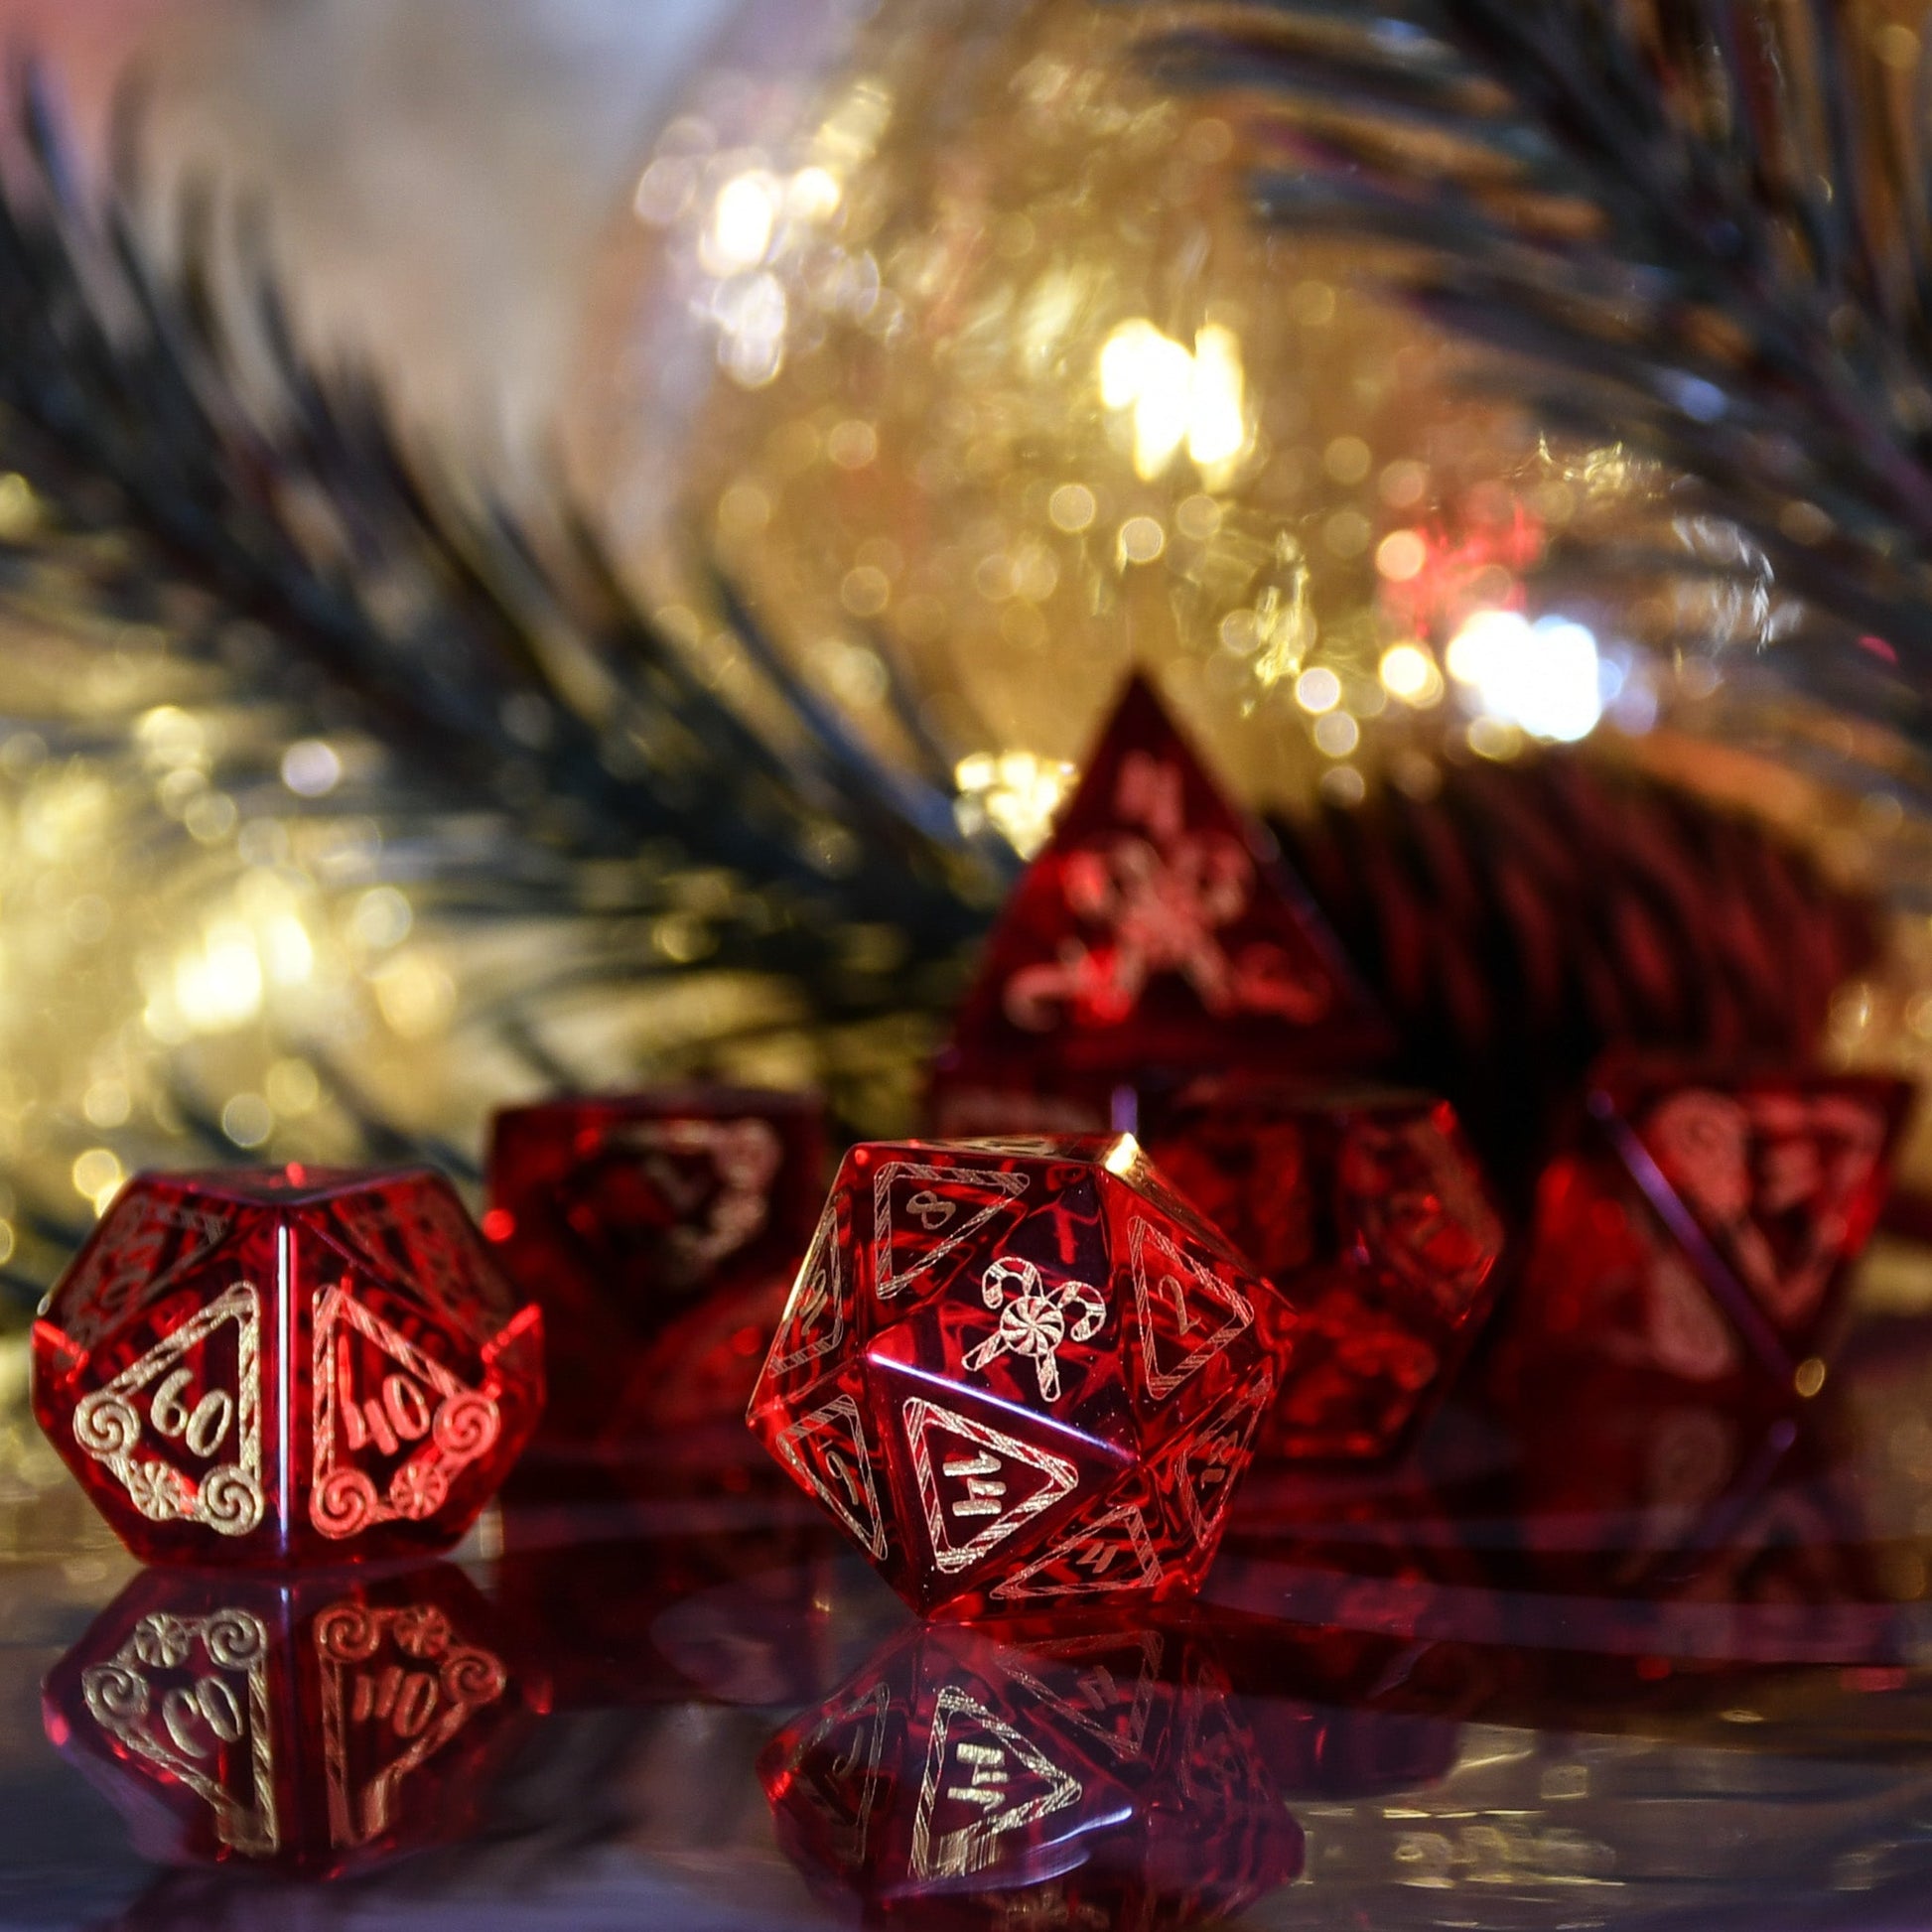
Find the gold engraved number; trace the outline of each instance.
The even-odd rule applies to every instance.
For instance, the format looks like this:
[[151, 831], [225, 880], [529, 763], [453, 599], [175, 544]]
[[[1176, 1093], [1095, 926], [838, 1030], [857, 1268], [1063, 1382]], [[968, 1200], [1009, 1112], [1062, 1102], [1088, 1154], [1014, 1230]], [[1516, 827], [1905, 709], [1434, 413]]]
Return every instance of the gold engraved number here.
[[240, 1708], [231, 1689], [217, 1677], [202, 1677], [192, 1689], [181, 1686], [168, 1691], [162, 1702], [162, 1721], [174, 1744], [187, 1756], [202, 1758], [210, 1754], [210, 1746], [198, 1732], [203, 1725], [219, 1743], [234, 1744], [243, 1738], [245, 1725]]
[[853, 1468], [849, 1466], [843, 1454], [835, 1449], [828, 1449], [824, 1456], [824, 1465], [828, 1473], [837, 1480], [846, 1492], [854, 1510], [866, 1508], [866, 1500]]
[[358, 1673], [353, 1681], [351, 1716], [354, 1723], [385, 1722], [398, 1739], [409, 1740], [421, 1735], [434, 1716], [439, 1698], [439, 1686], [435, 1675], [420, 1671], [406, 1673], [393, 1665], [378, 1674]]
[[917, 1219], [924, 1230], [929, 1233], [935, 1232], [953, 1218], [958, 1204], [945, 1200], [928, 1188], [920, 1190], [909, 1197], [905, 1203], [908, 1212]]
[[973, 1457], [956, 1457], [942, 1463], [942, 1471], [948, 1478], [966, 1480], [968, 1494], [952, 1503], [949, 1513], [960, 1519], [999, 1516], [1004, 1506], [1000, 1500], [1007, 1492], [1007, 1484], [990, 1479], [1000, 1473], [1004, 1465], [998, 1457], [985, 1449]]
[[990, 1811], [997, 1810], [1005, 1803], [1010, 1780], [1005, 1751], [997, 1746], [962, 1740], [955, 1749], [956, 1774], [970, 1773], [971, 1784], [947, 1787], [946, 1796], [951, 1799], [976, 1805]]
[[345, 1432], [350, 1451], [359, 1450], [372, 1441], [384, 1456], [398, 1453], [403, 1443], [420, 1441], [431, 1431], [432, 1413], [423, 1392], [404, 1375], [391, 1372], [383, 1381], [380, 1398], [359, 1403], [345, 1402], [344, 1409]]
[[184, 1397], [194, 1380], [194, 1371], [185, 1367], [175, 1370], [157, 1387], [150, 1409], [150, 1420], [155, 1430], [165, 1438], [182, 1441], [194, 1456], [209, 1460], [225, 1439], [233, 1421], [234, 1403], [226, 1391], [214, 1390], [205, 1393], [191, 1410]]
[[1177, 1275], [1168, 1274], [1163, 1277], [1160, 1286], [1171, 1300], [1175, 1313], [1177, 1333], [1182, 1336], [1187, 1335], [1194, 1325], [1194, 1319], [1189, 1309], [1184, 1285]]

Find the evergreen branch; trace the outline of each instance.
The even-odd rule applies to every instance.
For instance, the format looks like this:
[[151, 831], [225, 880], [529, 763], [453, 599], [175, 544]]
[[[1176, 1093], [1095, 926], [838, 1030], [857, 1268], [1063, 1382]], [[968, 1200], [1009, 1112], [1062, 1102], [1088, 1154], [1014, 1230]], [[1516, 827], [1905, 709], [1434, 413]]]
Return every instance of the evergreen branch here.
[[[1603, 0], [1389, 0], [1345, 10], [1313, 0], [1183, 1], [1149, 10], [1146, 62], [1165, 82], [1238, 100], [1287, 164], [1256, 179], [1255, 207], [1268, 223], [1385, 242], [1376, 271], [1435, 323], [1512, 357], [1520, 395], [1550, 426], [1638, 448], [1690, 482], [1676, 499], [1695, 514], [1729, 519], [1814, 612], [1788, 666], [1800, 680], [1822, 677], [1927, 745], [1932, 735], [1932, 190], [1919, 115], [1932, 85], [1923, 52], [1902, 111], [1883, 61], [1851, 39], [1856, 11], [1815, 0], [1797, 8], [1725, 0], [1672, 8]], [[1881, 638], [1898, 672], [1843, 658], [1862, 633]]]

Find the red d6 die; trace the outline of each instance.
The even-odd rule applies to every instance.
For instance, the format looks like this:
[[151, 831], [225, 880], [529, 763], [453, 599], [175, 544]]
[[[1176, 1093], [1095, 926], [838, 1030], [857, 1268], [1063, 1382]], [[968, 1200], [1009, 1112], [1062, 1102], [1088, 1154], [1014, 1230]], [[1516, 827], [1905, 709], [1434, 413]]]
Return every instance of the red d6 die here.
[[1589, 1123], [1573, 1150], [1547, 1167], [1539, 1186], [1535, 1232], [1511, 1336], [1504, 1386], [1530, 1372], [1521, 1365], [1568, 1354], [1700, 1386], [1779, 1398], [1814, 1395], [1822, 1385], [1852, 1264], [1864, 1247], [1884, 1202], [1891, 1153], [1912, 1096], [1908, 1083], [1890, 1078], [1799, 1070], [1706, 1077], [1665, 1065], [1630, 1065], [1598, 1078], [1589, 1097]]
[[544, 1311], [551, 1391], [540, 1434], [546, 1442], [628, 1441], [670, 1427], [738, 1417], [752, 1392], [760, 1356], [810, 1235], [823, 1194], [823, 1107], [810, 1095], [715, 1088], [561, 1101], [507, 1111], [496, 1117], [489, 1166], [490, 1208], [483, 1222], [508, 1273], [537, 1297]]
[[1328, 1091], [1257, 1082], [1215, 1082], [1195, 1086], [1163, 1112], [1148, 1144], [1163, 1173], [1259, 1267], [1294, 1307], [1294, 1361], [1259, 1443], [1264, 1452], [1301, 1457], [1367, 1458], [1391, 1453], [1443, 1392], [1491, 1311], [1504, 1229], [1449, 1104], [1428, 1096], [1378, 1090]]
[[357, 1174], [296, 1169], [136, 1176], [124, 1189], [49, 1298], [34, 1330], [34, 1405], [41, 1427], [127, 1546], [144, 1561], [262, 1564], [389, 1558], [443, 1548], [459, 1539], [494, 1491], [532, 1431], [543, 1400], [540, 1312], [517, 1303], [446, 1180], [426, 1170]]
[[43, 1696], [46, 1734], [124, 1812], [141, 1855], [170, 1863], [231, 1863], [334, 1877], [463, 1834], [475, 1822], [479, 1794], [547, 1698], [546, 1686], [506, 1646], [497, 1618], [458, 1569], [440, 1564], [362, 1585], [343, 1578], [239, 1579], [206, 1572], [152, 1571], [139, 1575], [50, 1673]]
[[1220, 1664], [1200, 1641], [1160, 1629], [1113, 1628], [1020, 1645], [994, 1641], [984, 1632], [920, 1630], [885, 1648], [834, 1698], [796, 1721], [768, 1744], [759, 1763], [780, 1844], [818, 1889], [848, 1908], [856, 1894], [868, 1922], [932, 1928], [1166, 1927], [1219, 1921], [1301, 1873], [1305, 1837], [1272, 1786], [1258, 1739], [1235, 1714]]
[[775, 1335], [753, 1401], [750, 1423], [791, 1477], [840, 1521], [916, 1609], [962, 1615], [1032, 1612], [1050, 1602], [1163, 1597], [1197, 1587], [1218, 1543], [1225, 1507], [1285, 1359], [1285, 1308], [1218, 1235], [1165, 1185], [1132, 1140], [865, 1146], [848, 1155]]

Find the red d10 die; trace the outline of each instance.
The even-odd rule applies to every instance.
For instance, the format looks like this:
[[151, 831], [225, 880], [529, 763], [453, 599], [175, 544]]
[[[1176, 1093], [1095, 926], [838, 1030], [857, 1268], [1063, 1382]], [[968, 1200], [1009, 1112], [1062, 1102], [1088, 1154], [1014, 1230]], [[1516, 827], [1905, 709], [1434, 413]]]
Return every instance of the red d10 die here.
[[1428, 1096], [1375, 1090], [1327, 1091], [1256, 1082], [1215, 1082], [1194, 1087], [1162, 1113], [1148, 1145], [1163, 1173], [1256, 1264], [1294, 1306], [1294, 1364], [1259, 1442], [1263, 1452], [1300, 1457], [1368, 1458], [1391, 1453], [1444, 1391], [1491, 1311], [1504, 1229], [1449, 1104]]
[[1043, 1604], [1164, 1597], [1197, 1588], [1217, 1546], [1226, 1505], [1286, 1358], [1286, 1308], [1211, 1228], [1165, 1185], [1132, 1140], [866, 1146], [848, 1155], [779, 1325], [754, 1398], [750, 1423], [791, 1477], [840, 1521], [917, 1610], [964, 1615], [1035, 1612]]
[[1570, 1354], [1692, 1384], [1785, 1398], [1812, 1395], [1822, 1386], [1852, 1265], [1868, 1240], [1887, 1191], [1891, 1152], [1912, 1097], [1908, 1084], [1886, 1077], [1795, 1071], [1705, 1078], [1666, 1066], [1633, 1066], [1599, 1079], [1589, 1098], [1589, 1124], [1574, 1151], [1550, 1164], [1540, 1181], [1534, 1239], [1511, 1334], [1511, 1360]]
[[715, 1088], [561, 1101], [508, 1111], [496, 1116], [489, 1166], [490, 1208], [483, 1223], [505, 1268], [544, 1308], [551, 1394], [540, 1433], [546, 1442], [616, 1442], [743, 1414], [767, 1340], [824, 1197], [822, 1106], [810, 1095]]
[[1304, 1836], [1273, 1788], [1254, 1734], [1235, 1717], [1218, 1663], [1198, 1642], [1157, 1629], [1117, 1629], [1016, 1646], [977, 1632], [920, 1630], [888, 1647], [830, 1701], [796, 1721], [768, 1744], [759, 1763], [780, 1844], [820, 1891], [864, 1905], [867, 1922], [930, 1927], [1175, 1927], [1222, 1919], [1301, 1873]]
[[934, 1110], [959, 1122], [977, 1115], [998, 1133], [1044, 1129], [1072, 1108], [1090, 1116], [1097, 1089], [1103, 1126], [1128, 1125], [1106, 1102], [1108, 1088], [1243, 1068], [1283, 1072], [1356, 1068], [1387, 1054], [1393, 1036], [1315, 908], [1286, 869], [1272, 835], [1226, 800], [1143, 680], [1133, 679], [1047, 844], [1021, 880], [995, 927], [934, 1081]]
[[547, 1700], [545, 1686], [506, 1648], [497, 1620], [461, 1572], [441, 1564], [362, 1586], [318, 1577], [294, 1582], [160, 1570], [139, 1575], [50, 1673], [43, 1696], [46, 1734], [124, 1813], [141, 1855], [169, 1863], [231, 1863], [330, 1876], [365, 1868], [470, 1829], [487, 1778]]
[[543, 1398], [540, 1312], [517, 1303], [446, 1180], [427, 1171], [358, 1174], [296, 1169], [137, 1176], [125, 1187], [46, 1303], [34, 1330], [34, 1407], [42, 1428], [124, 1542], [142, 1560], [226, 1564], [325, 1563], [424, 1554], [455, 1543], [489, 1499], [534, 1428]]

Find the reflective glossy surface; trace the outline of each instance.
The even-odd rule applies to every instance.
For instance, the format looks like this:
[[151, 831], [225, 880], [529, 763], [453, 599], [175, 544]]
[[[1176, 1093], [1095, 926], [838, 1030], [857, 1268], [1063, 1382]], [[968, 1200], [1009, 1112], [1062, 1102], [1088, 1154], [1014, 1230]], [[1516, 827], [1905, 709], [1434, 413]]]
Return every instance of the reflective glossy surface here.
[[517, 1303], [447, 1180], [426, 1171], [355, 1174], [293, 1168], [217, 1173], [137, 1175], [123, 1190], [50, 1297], [33, 1332], [34, 1405], [43, 1430], [129, 1548], [145, 1559], [226, 1566], [391, 1559], [448, 1548], [469, 1528], [530, 1436], [544, 1397], [540, 1311]]
[[[116, 1753], [48, 1741], [42, 1705], [64, 1715], [83, 1669], [118, 1655], [149, 1605], [131, 1565], [20, 1408], [20, 1343], [0, 1349], [0, 1925], [23, 1927], [466, 1927], [466, 1932], [652, 1926], [784, 1932], [849, 1924], [890, 1896], [898, 1922], [1088, 1926], [1090, 1903], [1305, 1932], [1357, 1928], [1731, 1926], [1778, 1932], [1920, 1927], [1932, 1874], [1932, 1255], [1881, 1245], [1860, 1271], [1861, 1316], [1799, 1428], [1643, 1377], [1557, 1386], [1537, 1418], [1484, 1408], [1472, 1376], [1396, 1465], [1335, 1475], [1258, 1464], [1246, 1477], [1201, 1599], [1183, 1613], [1108, 1626], [922, 1630], [821, 1510], [782, 1479], [741, 1430], [716, 1458], [603, 1471], [593, 1492], [569, 1461], [526, 1463], [460, 1557], [475, 1593], [434, 1596], [467, 1645], [504, 1660], [511, 1684], [397, 1784], [396, 1832], [334, 1883], [232, 1853], [211, 1865], [214, 1809]], [[1105, 1796], [995, 1836], [993, 1862], [955, 1883], [915, 1867], [913, 1826], [940, 1693], [952, 1685], [1014, 1734], [948, 1735], [927, 1848], [1037, 1790], [1021, 1745]], [[918, 1699], [925, 1756], [883, 1732], [876, 1766], [864, 1721], [782, 1769], [844, 1696], [890, 1681]], [[403, 1608], [424, 1596], [420, 1577], [364, 1571], [339, 1585], [304, 1577], [319, 1600]], [[1219, 1738], [1181, 1830], [1162, 1724]], [[150, 1706], [204, 1742], [207, 1710], [167, 1700], [201, 1672], [206, 1640], [151, 1679]], [[326, 1707], [294, 1699], [278, 1733], [328, 1788]], [[378, 1671], [357, 1750], [395, 1747]], [[857, 1863], [850, 1829], [872, 1792], [893, 1808]], [[261, 1583], [219, 1576], [207, 1602], [160, 1606], [187, 1620]], [[391, 1759], [352, 1757], [362, 1787]], [[531, 1700], [540, 1675], [556, 1685], [547, 1714]]]
[[142, 1854], [168, 1863], [228, 1863], [335, 1877], [463, 1834], [473, 1823], [484, 1774], [506, 1754], [523, 1723], [549, 1703], [543, 1679], [521, 1663], [496, 1615], [460, 1571], [442, 1566], [375, 1580], [307, 1577], [297, 1582], [160, 1569], [138, 1575], [49, 1675], [43, 1699], [46, 1736], [117, 1806]]

